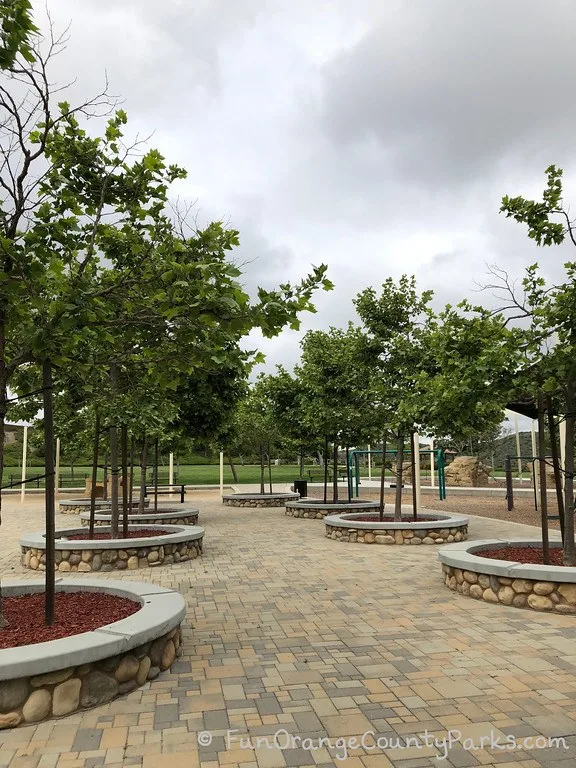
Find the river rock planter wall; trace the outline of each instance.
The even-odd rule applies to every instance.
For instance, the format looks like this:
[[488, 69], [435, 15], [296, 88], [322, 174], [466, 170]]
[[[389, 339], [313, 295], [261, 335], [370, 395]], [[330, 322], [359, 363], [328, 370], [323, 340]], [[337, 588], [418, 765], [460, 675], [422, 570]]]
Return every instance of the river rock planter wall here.
[[233, 494], [222, 496], [223, 506], [246, 508], [259, 508], [280, 507], [284, 506], [287, 501], [293, 501], [300, 498], [299, 493], [249, 494], [238, 494]]
[[[158, 536], [141, 538], [94, 540], [70, 540], [62, 537], [78, 534], [86, 534], [86, 528], [79, 528], [57, 531], [55, 561], [58, 572], [81, 572], [125, 570], [135, 570], [140, 568], [155, 567], [196, 559], [202, 553], [204, 529], [198, 526], [158, 526]], [[22, 563], [24, 567], [34, 570], [45, 570], [45, 538], [42, 532], [24, 535], [21, 539]], [[110, 531], [105, 528], [99, 528], [99, 533]]]
[[[61, 639], [2, 650], [0, 654], [0, 730], [39, 722], [103, 704], [144, 684], [169, 668], [181, 653], [181, 638], [180, 625], [185, 615], [185, 604], [182, 596], [172, 590], [147, 584], [107, 580], [83, 580], [57, 580], [56, 591], [90, 591], [117, 595], [140, 603], [142, 607], [132, 616], [92, 631]], [[28, 581], [17, 583], [3, 583], [3, 595], [7, 597], [44, 591], [44, 581]]]
[[286, 503], [285, 515], [297, 518], [308, 519], [323, 519], [327, 516], [332, 515], [336, 512], [372, 512], [380, 507], [378, 502], [360, 499], [349, 502], [324, 502], [320, 500], [305, 499], [300, 501]]
[[[508, 547], [541, 546], [541, 541], [524, 539], [507, 541], [497, 540], [485, 540], [445, 547], [437, 554], [442, 565], [446, 587], [463, 595], [495, 604], [563, 614], [576, 614], [576, 568], [548, 565], [524, 564], [478, 556], [476, 552]], [[551, 542], [550, 547], [561, 547], [561, 542]]]
[[[199, 509], [175, 508], [159, 508], [156, 512], [152, 511], [142, 514], [132, 512], [129, 516], [129, 520], [130, 524], [137, 524], [145, 527], [151, 525], [185, 525], [192, 526], [197, 525], [199, 517]], [[110, 520], [111, 516], [109, 512], [100, 512], [95, 515], [95, 525], [100, 526], [110, 526]], [[80, 521], [83, 526], [89, 526], [90, 517], [89, 513], [83, 512], [80, 516]]]
[[[59, 512], [62, 514], [77, 514], [90, 511], [90, 499], [69, 499], [59, 501]], [[96, 499], [96, 511], [111, 510], [111, 500]], [[139, 506], [139, 502], [136, 500], [132, 502], [132, 510], [138, 511]], [[144, 504], [146, 508], [149, 506], [149, 499], [145, 499]], [[121, 499], [119, 502], [119, 507], [121, 510]]]
[[468, 533], [468, 518], [429, 511], [419, 513], [417, 522], [404, 515], [402, 522], [382, 522], [357, 520], [366, 515], [350, 514], [335, 515], [325, 518], [326, 530], [326, 537], [348, 543], [395, 545], [437, 545], [466, 540]]

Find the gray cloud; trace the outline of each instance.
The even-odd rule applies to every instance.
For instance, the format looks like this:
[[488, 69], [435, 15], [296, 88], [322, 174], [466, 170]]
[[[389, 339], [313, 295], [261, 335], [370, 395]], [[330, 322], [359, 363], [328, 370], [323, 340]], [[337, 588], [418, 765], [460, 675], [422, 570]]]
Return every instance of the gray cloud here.
[[433, 3], [409, 1], [392, 4], [389, 11], [359, 43], [325, 66], [323, 122], [327, 134], [338, 144], [377, 142], [398, 175], [435, 188], [442, 194], [444, 184], [468, 184], [495, 172], [500, 161], [511, 154], [520, 162], [533, 159], [536, 151], [539, 163], [562, 162], [573, 155], [573, 128], [576, 110], [571, 96], [576, 55], [572, 34], [576, 23], [576, 6], [569, 0], [561, 0], [545, 6], [538, 0], [487, 0], [463, 3], [452, 0], [437, 0]]

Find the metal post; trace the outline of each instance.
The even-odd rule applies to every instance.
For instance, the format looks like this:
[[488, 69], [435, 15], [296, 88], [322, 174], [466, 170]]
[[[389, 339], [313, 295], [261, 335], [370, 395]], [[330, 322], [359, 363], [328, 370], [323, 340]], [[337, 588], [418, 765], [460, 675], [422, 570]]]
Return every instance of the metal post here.
[[434, 477], [435, 472], [434, 451], [434, 440], [430, 440], [430, 463], [431, 479], [430, 484], [433, 489], [435, 486], [435, 475]]
[[359, 465], [359, 457], [357, 453], [354, 454], [355, 474], [355, 497], [359, 497], [360, 472]]
[[24, 502], [25, 498], [25, 494], [26, 486], [24, 481], [26, 480], [27, 451], [28, 433], [28, 427], [26, 424], [24, 427], [23, 441], [22, 464], [22, 469], [21, 478], [22, 482], [21, 489], [21, 502]]
[[371, 455], [371, 447], [369, 443], [367, 447], [368, 451], [368, 480], [370, 481], [372, 480], [372, 476]]
[[505, 462], [505, 468], [506, 490], [507, 507], [508, 511], [512, 511], [514, 507], [513, 492], [512, 474], [511, 457], [506, 455]]
[[219, 459], [219, 473], [220, 491], [220, 495], [223, 496], [224, 484], [224, 452], [220, 450]]
[[174, 457], [173, 453], [169, 453], [169, 485], [172, 486], [174, 482]]
[[61, 449], [60, 438], [56, 438], [56, 447], [55, 470], [55, 499], [58, 495], [59, 490], [60, 470], [60, 455]]

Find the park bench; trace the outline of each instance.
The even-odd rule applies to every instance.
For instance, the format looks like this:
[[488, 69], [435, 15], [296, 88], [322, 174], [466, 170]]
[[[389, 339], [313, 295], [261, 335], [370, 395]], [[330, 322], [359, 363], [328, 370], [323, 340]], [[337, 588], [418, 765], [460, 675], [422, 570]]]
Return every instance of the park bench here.
[[[318, 469], [312, 469], [307, 472], [311, 482], [324, 482], [325, 472], [323, 468], [319, 467]], [[337, 473], [338, 479], [345, 483], [347, 479], [347, 472], [346, 467], [337, 467]], [[329, 483], [333, 481], [333, 470], [329, 466], [327, 475]]]
[[[180, 503], [184, 503], [184, 497], [186, 492], [184, 484], [164, 484], [158, 486], [157, 495], [176, 494], [180, 494]], [[144, 496], [153, 495], [156, 493], [156, 489], [154, 485], [146, 485], [144, 488]]]
[[68, 474], [61, 473], [59, 476], [59, 488], [70, 487], [81, 487], [85, 485], [86, 479], [90, 476], [86, 473], [80, 474]]

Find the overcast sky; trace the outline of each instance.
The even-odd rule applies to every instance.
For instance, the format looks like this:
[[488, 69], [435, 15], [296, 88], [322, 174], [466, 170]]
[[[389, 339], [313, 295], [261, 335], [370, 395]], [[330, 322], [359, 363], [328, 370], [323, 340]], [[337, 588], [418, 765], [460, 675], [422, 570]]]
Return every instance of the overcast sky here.
[[[320, 0], [47, 0], [57, 27], [72, 23], [70, 45], [55, 66], [55, 77], [77, 76], [76, 92], [88, 95], [100, 87], [106, 70], [112, 91], [122, 96], [133, 131], [154, 135], [150, 143], [189, 170], [189, 179], [178, 186], [178, 194], [196, 201], [200, 221], [221, 217], [240, 230], [242, 243], [237, 259], [248, 262], [245, 282], [251, 288], [305, 276], [310, 264], [327, 263], [335, 291], [317, 296], [318, 315], [303, 317], [303, 330], [342, 324], [354, 317], [351, 297], [367, 285], [378, 286], [388, 277], [414, 272], [421, 288], [434, 288], [439, 306], [471, 295], [477, 281], [486, 281], [486, 263], [496, 263], [521, 276], [523, 266], [538, 260], [551, 275], [572, 255], [567, 249], [539, 250], [528, 241], [524, 229], [497, 213], [503, 194], [540, 195], [544, 182], [544, 169], [553, 162], [565, 168], [568, 195], [576, 199], [575, 137], [576, 103], [574, 97], [576, 2], [570, 0]], [[267, 368], [297, 360], [299, 334], [286, 332], [278, 340], [257, 342], [268, 355]]]

